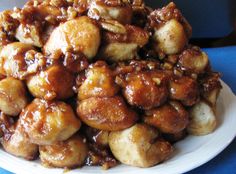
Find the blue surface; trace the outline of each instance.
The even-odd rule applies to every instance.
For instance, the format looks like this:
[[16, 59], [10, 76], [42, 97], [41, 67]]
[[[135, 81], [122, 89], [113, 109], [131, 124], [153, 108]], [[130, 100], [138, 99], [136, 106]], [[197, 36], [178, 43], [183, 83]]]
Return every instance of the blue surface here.
[[[222, 78], [231, 88], [234, 92], [236, 95], [236, 46], [232, 47], [217, 48], [209, 49], [204, 49], [208, 54], [210, 58], [210, 59], [213, 69], [222, 73]], [[236, 174], [236, 140], [234, 140], [225, 150], [212, 160], [209, 162], [187, 173], [188, 174]], [[0, 168], [0, 174], [10, 174], [10, 172], [8, 172]]]

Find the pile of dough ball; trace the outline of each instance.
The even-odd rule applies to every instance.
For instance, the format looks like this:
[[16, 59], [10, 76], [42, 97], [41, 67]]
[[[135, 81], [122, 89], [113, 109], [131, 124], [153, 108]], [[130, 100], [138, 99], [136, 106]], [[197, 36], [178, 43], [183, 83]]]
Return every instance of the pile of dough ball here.
[[175, 4], [171, 2], [167, 6], [154, 10], [149, 7], [141, 0], [29, 0], [22, 9], [18, 8], [1, 12], [0, 17], [0, 137], [2, 148], [7, 152], [15, 156], [30, 160], [39, 159], [45, 167], [74, 168], [85, 165], [99, 165], [106, 169], [116, 166], [120, 163], [143, 168], [154, 166], [170, 158], [174, 149], [173, 144], [189, 134], [196, 135], [205, 135], [213, 132], [217, 124], [215, 115], [216, 101], [221, 88], [219, 73], [212, 71], [207, 55], [199, 47], [189, 44], [192, 28], [177, 8]]

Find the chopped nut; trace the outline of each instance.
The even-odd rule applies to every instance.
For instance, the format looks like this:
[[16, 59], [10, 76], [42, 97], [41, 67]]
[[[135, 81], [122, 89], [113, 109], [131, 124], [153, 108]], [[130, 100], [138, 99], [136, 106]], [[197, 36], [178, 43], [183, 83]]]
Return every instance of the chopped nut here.
[[115, 83], [121, 86], [125, 86], [125, 82], [124, 81], [121, 77], [117, 76], [116, 75], [115, 82]]
[[37, 51], [33, 50], [29, 50], [31, 51], [27, 51], [25, 55], [25, 59], [29, 60], [33, 60], [35, 55], [35, 52]]
[[38, 5], [38, 1], [36, 0], [34, 0], [33, 5], [35, 7], [39, 6]]
[[169, 70], [173, 68], [173, 65], [167, 62], [165, 62], [163, 66], [165, 68], [163, 69], [168, 69]]
[[123, 25], [118, 22], [114, 20], [104, 20], [106, 21], [102, 21], [101, 24], [102, 28], [108, 31], [119, 34], [126, 34], [126, 29]]
[[159, 78], [152, 78], [153, 81], [158, 85], [162, 84], [161, 83], [161, 79]]
[[62, 15], [66, 16], [67, 14], [67, 10], [65, 8], [61, 8]]
[[77, 14], [77, 13], [73, 7], [69, 7], [67, 11], [69, 21], [71, 19], [72, 19], [76, 18]]

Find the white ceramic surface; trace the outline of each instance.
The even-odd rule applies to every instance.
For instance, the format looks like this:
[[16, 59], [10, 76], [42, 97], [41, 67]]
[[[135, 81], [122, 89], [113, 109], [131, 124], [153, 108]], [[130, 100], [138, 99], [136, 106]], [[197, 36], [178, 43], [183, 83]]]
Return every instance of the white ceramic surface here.
[[[142, 169], [123, 165], [118, 166], [106, 171], [100, 169], [100, 167], [84, 167], [80, 169], [72, 170], [66, 174], [89, 174], [93, 173], [100, 174], [116, 174], [120, 173], [131, 174], [148, 174], [152, 173], [159, 174], [174, 174], [186, 172], [201, 165], [205, 163], [214, 157], [222, 151], [234, 138], [236, 134], [236, 96], [232, 92], [230, 88], [222, 81], [223, 89], [220, 94], [217, 105], [217, 116], [219, 123], [217, 128], [214, 133], [204, 136], [189, 136], [182, 141], [178, 142], [175, 146], [175, 152], [172, 158], [163, 163], [151, 168]], [[15, 173], [34, 174], [57, 174], [63, 173], [63, 169], [51, 169], [45, 168], [40, 165], [38, 161], [29, 162], [19, 158], [17, 158], [8, 154], [2, 150], [0, 150], [0, 167], [4, 168], [10, 171]]]

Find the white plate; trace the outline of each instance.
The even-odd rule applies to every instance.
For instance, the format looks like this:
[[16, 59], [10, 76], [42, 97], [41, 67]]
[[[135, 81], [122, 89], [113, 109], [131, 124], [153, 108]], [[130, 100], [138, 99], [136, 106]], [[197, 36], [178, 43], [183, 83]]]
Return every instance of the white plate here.
[[[143, 169], [121, 165], [105, 171], [98, 167], [89, 167], [87, 166], [80, 169], [72, 170], [67, 174], [75, 174], [82, 173], [91, 174], [89, 173], [106, 174], [122, 173], [131, 174], [148, 174], [152, 173], [159, 174], [174, 174], [186, 172], [199, 166], [205, 163], [210, 160], [222, 151], [234, 138], [236, 134], [236, 96], [232, 92], [230, 88], [222, 81], [223, 89], [221, 92], [218, 100], [217, 109], [217, 116], [219, 124], [215, 132], [209, 135], [196, 137], [197, 136], [189, 136], [182, 141], [178, 142], [175, 146], [175, 152], [172, 158], [165, 162], [154, 167], [150, 168]], [[31, 162], [12, 156], [8, 154], [2, 150], [0, 150], [0, 167], [4, 168], [12, 172], [17, 173], [32, 174], [32, 172], [35, 174], [57, 174], [63, 173], [63, 169], [50, 169], [42, 167], [39, 163], [35, 161]]]
[[[236, 134], [236, 98], [228, 86], [222, 81], [223, 89], [220, 95], [218, 102], [217, 112], [219, 123], [219, 125], [215, 132], [209, 135], [197, 137], [193, 136], [189, 136], [185, 139], [175, 145], [175, 153], [172, 158], [165, 162], [154, 167], [145, 169], [136, 168], [123, 165], [120, 165], [114, 168], [105, 171], [98, 167], [84, 167], [80, 169], [70, 171], [68, 174], [76, 174], [80, 173], [87, 174], [93, 173], [102, 174], [113, 174], [117, 173], [136, 174], [148, 174], [152, 173], [159, 174], [174, 174], [186, 172], [199, 166], [205, 163], [210, 160], [222, 151], [234, 138]], [[39, 163], [35, 161], [31, 162], [12, 156], [0, 149], [0, 167], [12, 172], [17, 173], [32, 174], [57, 174], [63, 173], [63, 169], [50, 169], [42, 167]], [[5, 0], [0, 2], [0, 10], [11, 8], [15, 5], [19, 7], [28, 0]]]

